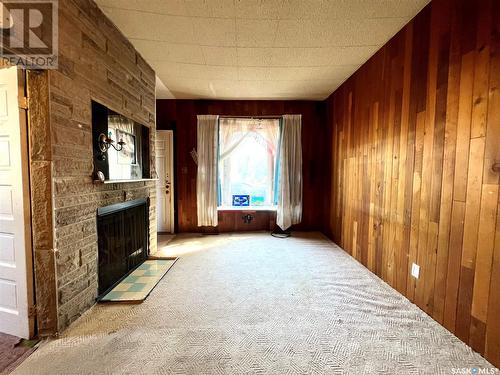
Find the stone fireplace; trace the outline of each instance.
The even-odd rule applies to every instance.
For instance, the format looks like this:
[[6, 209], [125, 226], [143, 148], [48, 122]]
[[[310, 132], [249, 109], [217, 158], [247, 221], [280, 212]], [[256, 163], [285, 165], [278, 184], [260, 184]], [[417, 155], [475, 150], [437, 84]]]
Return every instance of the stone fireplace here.
[[106, 17], [92, 0], [70, 0], [59, 2], [59, 68], [55, 71], [27, 71], [29, 131], [30, 174], [35, 285], [38, 334], [53, 334], [62, 330], [94, 304], [99, 293], [98, 260], [98, 210], [107, 206], [143, 199], [150, 201], [145, 214], [150, 230], [146, 234], [148, 250], [154, 252], [156, 248], [156, 223], [155, 182], [151, 180], [102, 184], [95, 181], [94, 172], [92, 122], [92, 101], [97, 102], [149, 128], [149, 176], [155, 176], [154, 155], [155, 129], [155, 73], [124, 36]]

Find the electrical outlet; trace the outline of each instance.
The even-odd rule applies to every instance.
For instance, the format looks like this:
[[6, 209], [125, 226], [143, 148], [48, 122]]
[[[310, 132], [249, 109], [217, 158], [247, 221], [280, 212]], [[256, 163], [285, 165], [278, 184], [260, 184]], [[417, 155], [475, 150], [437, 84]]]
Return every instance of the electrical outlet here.
[[411, 275], [415, 278], [418, 279], [419, 277], [420, 266], [414, 263], [412, 263]]

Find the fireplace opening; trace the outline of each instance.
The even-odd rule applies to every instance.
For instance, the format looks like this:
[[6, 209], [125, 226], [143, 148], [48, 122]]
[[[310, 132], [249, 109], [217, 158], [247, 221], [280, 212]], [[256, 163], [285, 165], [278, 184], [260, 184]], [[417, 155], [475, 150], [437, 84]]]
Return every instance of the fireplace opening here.
[[149, 254], [149, 199], [144, 198], [99, 208], [97, 212], [98, 256], [98, 291], [99, 297], [103, 296], [132, 271], [146, 260]]

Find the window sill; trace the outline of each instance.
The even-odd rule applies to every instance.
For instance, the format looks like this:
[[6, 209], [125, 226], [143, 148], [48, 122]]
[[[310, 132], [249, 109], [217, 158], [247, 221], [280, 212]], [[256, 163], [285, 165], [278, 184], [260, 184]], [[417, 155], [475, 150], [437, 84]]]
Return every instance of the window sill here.
[[217, 211], [236, 211], [240, 212], [251, 211], [277, 211], [277, 206], [226, 206], [221, 206], [217, 208]]
[[117, 184], [126, 183], [143, 182], [154, 181], [158, 181], [158, 178], [143, 178], [139, 179], [127, 179], [107, 180], [102, 181], [98, 180], [94, 180], [94, 183], [97, 184], [103, 183], [104, 184]]

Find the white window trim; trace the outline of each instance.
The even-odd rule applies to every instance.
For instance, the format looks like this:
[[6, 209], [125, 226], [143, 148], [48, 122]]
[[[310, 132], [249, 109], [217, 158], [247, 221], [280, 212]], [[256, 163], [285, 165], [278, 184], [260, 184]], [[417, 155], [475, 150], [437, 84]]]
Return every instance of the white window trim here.
[[216, 211], [277, 211], [277, 206], [218, 206]]

